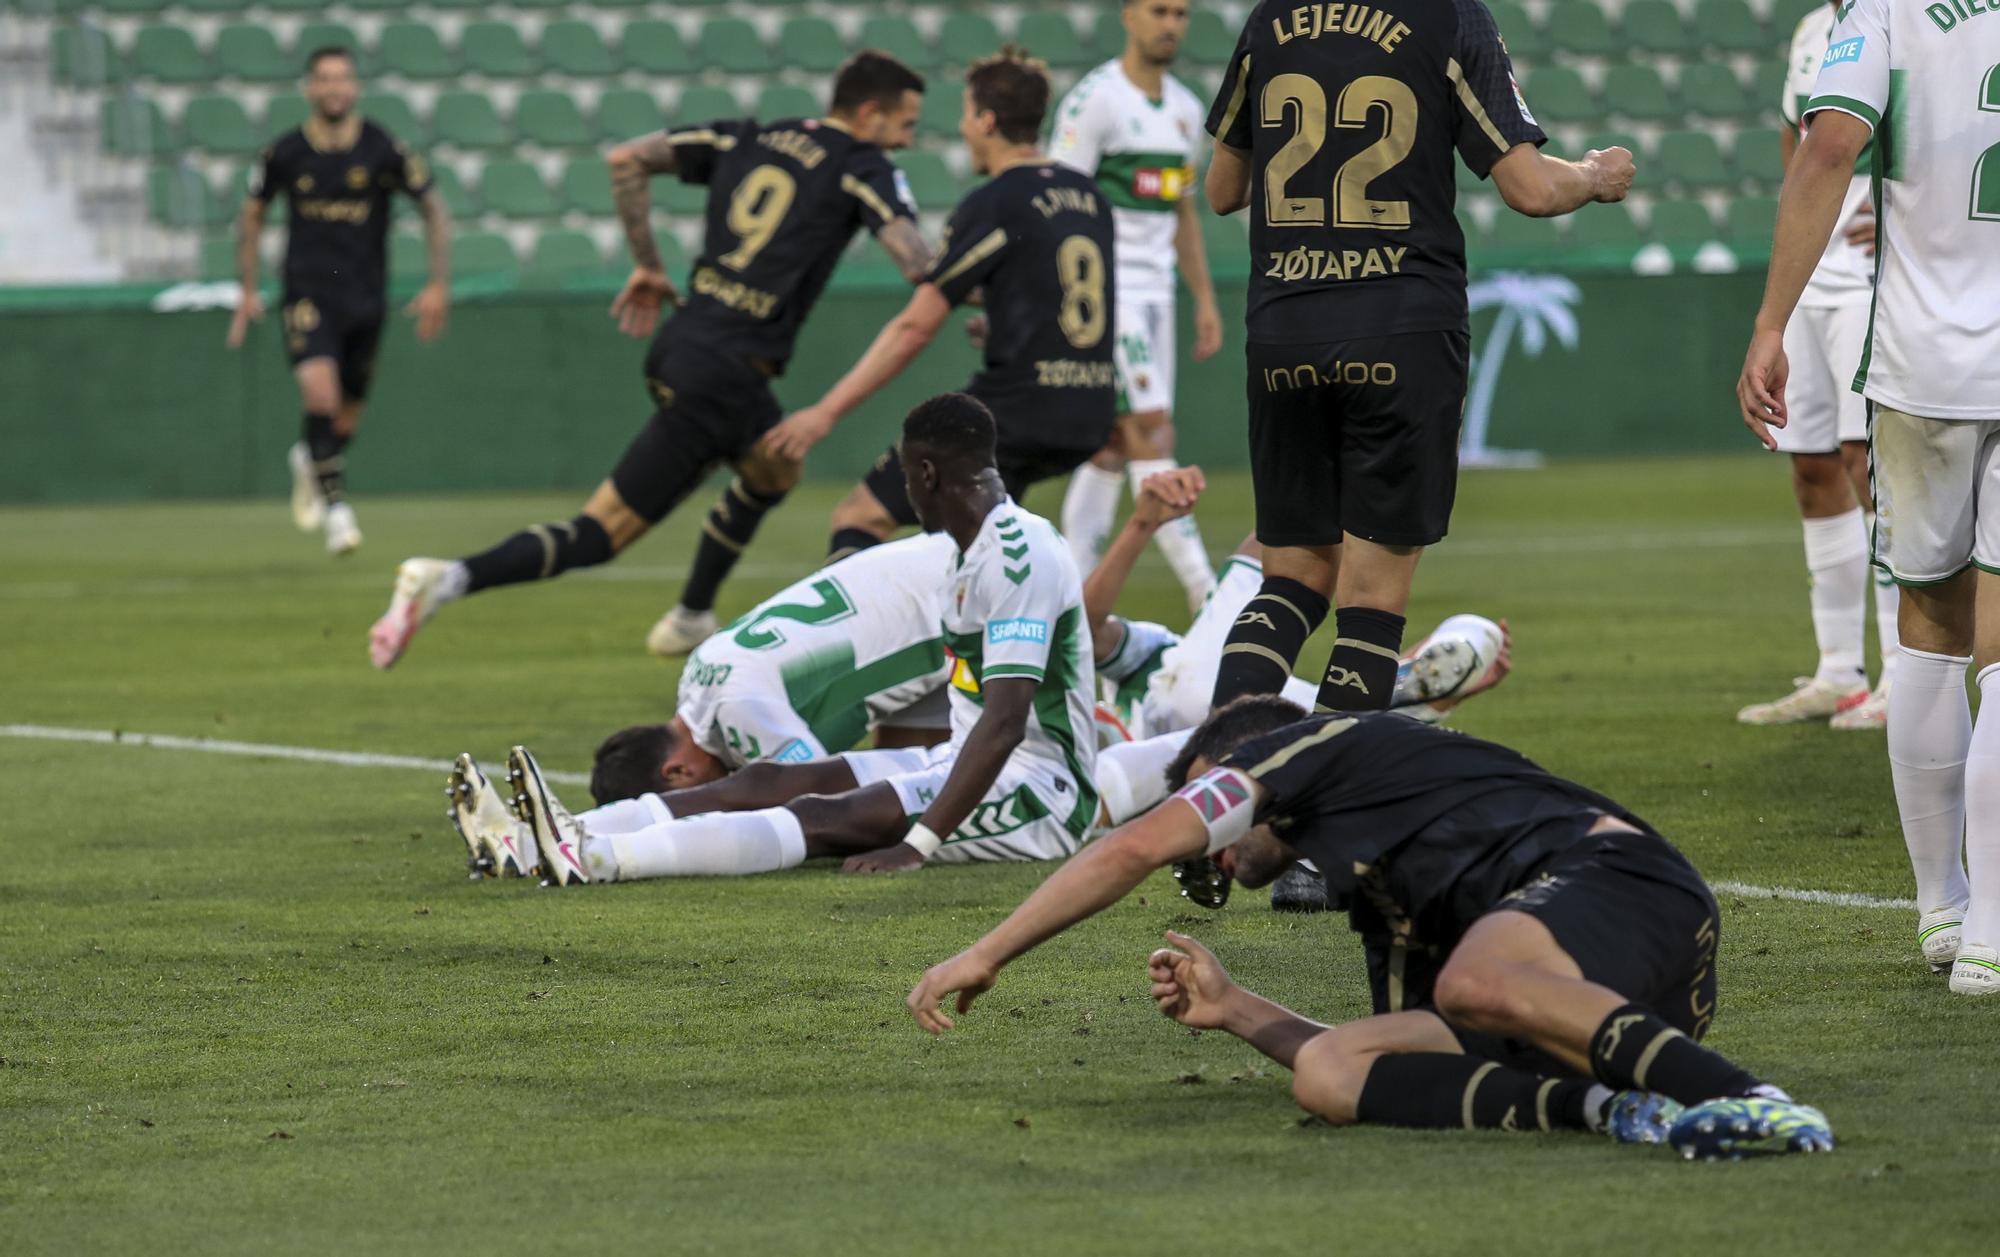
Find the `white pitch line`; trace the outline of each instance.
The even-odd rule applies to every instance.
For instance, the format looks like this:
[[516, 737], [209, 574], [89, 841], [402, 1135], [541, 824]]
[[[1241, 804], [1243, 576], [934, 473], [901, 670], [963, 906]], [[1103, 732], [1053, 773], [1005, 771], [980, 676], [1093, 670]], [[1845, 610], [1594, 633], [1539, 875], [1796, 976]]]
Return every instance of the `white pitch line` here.
[[[365, 752], [353, 752], [225, 740], [21, 724], [0, 725], [0, 737], [79, 743], [143, 747], [330, 764], [353, 767], [416, 769], [435, 773], [450, 771], [451, 761]], [[1915, 910], [1915, 900], [1800, 888], [1762, 886], [1732, 881], [1712, 882], [1714, 892], [1752, 899], [1770, 899], [1850, 908]], [[547, 779], [561, 784], [588, 785], [588, 777], [579, 773], [545, 772]]]

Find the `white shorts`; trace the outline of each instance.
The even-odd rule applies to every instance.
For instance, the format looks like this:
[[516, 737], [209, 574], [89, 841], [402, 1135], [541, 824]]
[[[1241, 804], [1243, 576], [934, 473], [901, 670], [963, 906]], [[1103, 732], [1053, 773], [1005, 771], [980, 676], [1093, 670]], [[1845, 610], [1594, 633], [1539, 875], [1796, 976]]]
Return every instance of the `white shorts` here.
[[[1075, 853], [1096, 817], [1095, 789], [1083, 789], [1063, 764], [1017, 753], [1011, 756], [982, 801], [930, 859], [935, 864], [980, 861], [1026, 861], [1061, 859]], [[886, 783], [895, 790], [905, 811], [913, 820], [926, 811], [948, 778], [957, 752], [949, 742], [934, 747], [852, 751], [839, 756], [853, 772], [858, 786]], [[1072, 831], [1070, 823], [1081, 809], [1087, 812]]]
[[[1234, 623], [1261, 588], [1264, 572], [1259, 562], [1237, 554], [1224, 562], [1215, 586], [1182, 640], [1166, 652], [1140, 703], [1134, 737], [1143, 738], [1195, 727], [1208, 717], [1224, 644]], [[1284, 696], [1299, 702], [1301, 692], [1309, 710], [1318, 690], [1313, 685], [1293, 677]]]
[[1785, 391], [1789, 413], [1786, 427], [1771, 429], [1780, 453], [1835, 453], [1843, 442], [1867, 440], [1866, 400], [1850, 387], [1864, 351], [1870, 319], [1870, 305], [1862, 303], [1830, 307], [1796, 309], [1782, 338], [1790, 372]]
[[1117, 303], [1114, 357], [1120, 386], [1119, 413], [1130, 415], [1173, 410], [1176, 355], [1174, 299], [1170, 298], [1122, 300]]
[[1871, 471], [1878, 511], [1872, 557], [1901, 583], [1926, 584], [1947, 580], [1973, 563], [1986, 571], [2000, 572], [2000, 421], [1928, 420], [1878, 404], [1873, 407], [1870, 442]]

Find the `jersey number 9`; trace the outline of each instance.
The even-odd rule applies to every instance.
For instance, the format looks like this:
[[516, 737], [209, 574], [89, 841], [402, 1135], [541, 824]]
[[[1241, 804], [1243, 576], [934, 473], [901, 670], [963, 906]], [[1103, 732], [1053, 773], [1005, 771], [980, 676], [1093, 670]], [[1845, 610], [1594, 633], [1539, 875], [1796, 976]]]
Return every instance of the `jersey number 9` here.
[[1106, 272], [1102, 250], [1089, 236], [1075, 235], [1064, 240], [1057, 250], [1057, 269], [1063, 296], [1059, 312], [1059, 326], [1072, 345], [1079, 349], [1093, 348], [1101, 341], [1106, 329], [1108, 312], [1105, 297]]
[[719, 258], [720, 263], [738, 272], [743, 271], [768, 244], [796, 198], [796, 184], [792, 175], [780, 166], [766, 165], [755, 168], [745, 177], [732, 194], [727, 215], [727, 226], [740, 238], [738, 247]]
[[[1397, 230], [1411, 227], [1409, 204], [1406, 200], [1375, 200], [1366, 196], [1369, 185], [1407, 158], [1414, 145], [1419, 108], [1412, 90], [1399, 80], [1383, 76], [1363, 76], [1348, 83], [1337, 99], [1332, 123], [1341, 130], [1367, 127], [1378, 106], [1385, 117], [1382, 137], [1343, 163], [1333, 179], [1336, 227]], [[1324, 90], [1314, 78], [1290, 72], [1272, 77], [1260, 95], [1260, 126], [1283, 127], [1288, 113], [1297, 113], [1297, 130], [1267, 162], [1265, 172], [1265, 220], [1270, 226], [1327, 226], [1327, 201], [1321, 197], [1288, 195], [1286, 185], [1318, 152], [1325, 142], [1328, 115]]]

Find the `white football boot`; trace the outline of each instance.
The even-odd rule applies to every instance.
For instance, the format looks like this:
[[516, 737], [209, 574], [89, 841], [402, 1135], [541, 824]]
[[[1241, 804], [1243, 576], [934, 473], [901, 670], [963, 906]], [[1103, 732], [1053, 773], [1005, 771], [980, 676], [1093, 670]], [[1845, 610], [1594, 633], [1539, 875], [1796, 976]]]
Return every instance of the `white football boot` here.
[[581, 826], [550, 790], [533, 755], [525, 747], [515, 746], [509, 753], [507, 778], [512, 794], [511, 803], [515, 815], [531, 827], [540, 855], [539, 860], [543, 885], [558, 887], [589, 883], [592, 879], [585, 866], [581, 846], [585, 834]]
[[1956, 994], [1972, 996], [1987, 996], [2000, 995], [2000, 952], [1992, 947], [1969, 943], [1961, 944], [1951, 971], [1949, 989]]
[[1477, 615], [1461, 614], [1450, 617], [1402, 658], [1390, 706], [1425, 723], [1440, 723], [1453, 708], [1476, 694], [1497, 685], [1511, 669], [1511, 638], [1505, 626]]
[[1923, 912], [1919, 920], [1918, 939], [1922, 955], [1934, 973], [1945, 973], [1952, 970], [1954, 961], [1961, 951], [1963, 920], [1967, 910], [1962, 907], [1950, 907]]
[[1783, 698], [1742, 708], [1737, 715], [1738, 722], [1753, 725], [1778, 725], [1827, 719], [1865, 703], [1870, 695], [1865, 684], [1844, 687], [1812, 677], [1795, 677], [1795, 690]]
[[714, 611], [693, 612], [677, 606], [660, 618], [647, 635], [646, 645], [649, 652], [663, 658], [681, 657], [689, 654], [716, 631], [718, 624]]
[[1890, 684], [1885, 680], [1873, 690], [1862, 703], [1838, 712], [1829, 721], [1831, 729], [1848, 731], [1860, 730], [1885, 731], [1886, 727]]
[[353, 508], [342, 500], [326, 506], [324, 529], [326, 549], [329, 554], [338, 557], [347, 555], [359, 548], [363, 540]]
[[398, 661], [417, 632], [449, 598], [444, 595], [444, 587], [452, 565], [449, 561], [426, 558], [411, 558], [399, 565], [389, 608], [370, 630], [370, 658], [376, 669], [387, 670]]
[[467, 845], [471, 877], [526, 877], [536, 868], [538, 853], [532, 829], [513, 815], [494, 786], [469, 754], [460, 754], [448, 776], [446, 793], [450, 802], [449, 817]]
[[327, 508], [313, 466], [309, 450], [303, 442], [296, 442], [288, 450], [288, 462], [292, 479], [291, 508], [294, 523], [301, 532], [319, 532], [324, 522]]

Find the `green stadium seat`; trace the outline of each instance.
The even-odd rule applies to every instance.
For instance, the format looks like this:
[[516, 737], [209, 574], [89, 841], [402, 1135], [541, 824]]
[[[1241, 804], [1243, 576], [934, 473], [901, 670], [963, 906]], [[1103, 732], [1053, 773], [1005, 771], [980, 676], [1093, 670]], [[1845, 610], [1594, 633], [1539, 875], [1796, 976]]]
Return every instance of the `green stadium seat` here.
[[247, 82], [272, 83], [287, 82], [300, 77], [301, 65], [283, 50], [268, 27], [256, 24], [233, 23], [224, 26], [218, 31], [213, 50], [216, 69], [221, 77]]
[[592, 7], [602, 9], [635, 9], [644, 10], [651, 7], [651, 0], [593, 0]]
[[530, 143], [553, 148], [578, 148], [590, 145], [594, 139], [594, 131], [575, 101], [568, 93], [549, 89], [523, 91], [517, 102], [514, 120], [516, 133]]
[[700, 221], [706, 210], [708, 191], [707, 186], [687, 184], [677, 178], [669, 177], [653, 181], [653, 193], [656, 203], [672, 218]]
[[95, 7], [107, 14], [121, 16], [154, 16], [164, 11], [168, 6], [165, 0], [98, 0]]
[[1537, 62], [1549, 52], [1549, 43], [1541, 29], [1535, 26], [1524, 8], [1513, 0], [1497, 0], [1488, 6], [1511, 57], [1519, 61]]
[[1498, 216], [1483, 241], [1484, 248], [1480, 251], [1504, 255], [1507, 261], [1551, 258], [1562, 251], [1563, 243], [1557, 219], [1527, 217], [1516, 213], [1503, 211]]
[[1776, 34], [1767, 34], [1745, 0], [1698, 0], [1694, 13], [1694, 25], [1706, 47], [1725, 52], [1747, 52], [1781, 60], [1782, 42]]
[[274, 13], [316, 14], [324, 12], [327, 7], [323, 0], [262, 0], [258, 7]]
[[568, 0], [509, 0], [509, 7], [524, 10], [567, 11], [574, 7]]
[[235, 238], [227, 234], [206, 236], [201, 242], [197, 265], [197, 277], [204, 281], [224, 281], [236, 278]]
[[911, 151], [896, 155], [896, 162], [907, 178], [911, 193], [920, 209], [947, 209], [955, 205], [961, 194], [959, 182], [939, 155], [931, 152]]
[[693, 73], [695, 61], [676, 27], [672, 23], [655, 19], [642, 19], [627, 23], [621, 36], [620, 50], [629, 67], [648, 75], [677, 76]]
[[936, 54], [924, 40], [913, 23], [903, 16], [878, 16], [869, 17], [861, 27], [856, 46], [882, 50], [920, 71], [933, 68], [937, 63]]
[[149, 217], [157, 225], [180, 228], [212, 226], [218, 219], [213, 191], [198, 172], [187, 166], [176, 164], [160, 164], [148, 171], [147, 200]]
[[[283, 134], [302, 125], [309, 113], [309, 107], [301, 96], [289, 93], [274, 95], [267, 100], [262, 118], [261, 130], [268, 143]], [[365, 99], [362, 108], [365, 117], [368, 110]]]
[[[1582, 148], [1578, 156], [1585, 152], [1613, 147], [1621, 147], [1634, 154], [1636, 162], [1644, 162], [1648, 152], [1635, 134], [1620, 130], [1607, 130], [1588, 133], [1584, 138]], [[1640, 180], [1648, 173], [1642, 168], [1639, 173]]]
[[818, 73], [828, 73], [838, 68], [847, 56], [846, 44], [830, 21], [819, 16], [802, 16], [788, 19], [780, 30], [778, 46], [779, 59], [786, 67]]
[[[354, 28], [342, 22], [330, 21], [310, 21], [301, 26], [295, 37], [292, 48], [296, 72], [303, 77], [307, 56], [320, 48], [344, 48], [362, 57], [362, 64], [365, 70], [371, 63], [373, 57], [363, 56], [364, 46]], [[324, 5], [315, 6], [315, 11], [323, 11]]]
[[1738, 179], [1751, 181], [1774, 189], [1782, 183], [1784, 172], [1779, 136], [1761, 128], [1745, 127], [1738, 131], [1731, 150], [1729, 167]]
[[693, 86], [684, 90], [670, 115], [673, 127], [689, 126], [724, 119], [739, 119], [748, 115], [740, 103], [726, 88], [710, 86]]
[[1591, 56], [1610, 56], [1624, 51], [1623, 46], [1613, 35], [1603, 9], [1591, 0], [1558, 0], [1549, 10], [1543, 29], [1552, 48], [1563, 52]]
[[1767, 252], [1772, 245], [1777, 207], [1777, 198], [1768, 196], [1738, 196], [1731, 201], [1726, 211], [1725, 234], [1727, 242], [1733, 246], [1747, 246], [1751, 252]]
[[51, 42], [51, 72], [55, 82], [78, 88], [96, 88], [122, 82], [125, 76], [124, 63], [109, 35], [102, 28], [86, 25], [62, 25], [54, 30]]
[[385, 12], [399, 12], [412, 6], [410, 0], [345, 0], [345, 6], [360, 11]]
[[389, 275], [392, 280], [417, 280], [426, 277], [428, 272], [427, 248], [421, 235], [407, 232], [397, 232], [391, 235], [389, 246]]
[[1780, 107], [1786, 92], [1789, 68], [1781, 58], [1773, 56], [1761, 61], [1754, 72], [1750, 92], [1752, 103], [1757, 110], [1755, 118], [1769, 128], [1785, 126], [1784, 114]]
[[1614, 65], [1607, 70], [1603, 86], [1603, 112], [1615, 116], [1641, 121], [1675, 121], [1682, 115], [1671, 100], [1659, 72], [1650, 65]]
[[582, 78], [608, 77], [618, 71], [620, 60], [592, 24], [579, 20], [559, 20], [549, 23], [543, 30], [539, 43], [540, 55], [550, 70], [562, 74]]
[[719, 17], [706, 20], [701, 29], [698, 48], [702, 65], [734, 74], [758, 74], [768, 72], [776, 67], [775, 59], [753, 26], [746, 19], [734, 17]]
[[423, 0], [424, 6], [431, 9], [449, 11], [486, 11], [493, 7], [489, 0]]
[[1677, 92], [1687, 114], [1695, 117], [1725, 119], [1743, 117], [1767, 111], [1755, 107], [1734, 73], [1727, 65], [1716, 61], [1686, 65], [1682, 71]]
[[[945, 63], [963, 65], [990, 54], [1003, 45], [1003, 41], [994, 22], [982, 12], [959, 10], [949, 14], [942, 23], [937, 44], [937, 51]], [[1116, 20], [1118, 11], [1112, 10], [1105, 15]]]
[[611, 217], [615, 212], [607, 165], [601, 157], [575, 157], [564, 166], [561, 178], [562, 198], [569, 209], [595, 217]]
[[150, 157], [172, 154], [178, 147], [176, 137], [157, 104], [149, 99], [128, 94], [105, 99], [100, 106], [100, 129], [104, 151], [117, 156]]
[[362, 114], [382, 127], [396, 140], [407, 145], [424, 146], [432, 140], [430, 127], [401, 93], [385, 91], [368, 91], [362, 96], [359, 107]]
[[130, 64], [135, 77], [176, 84], [205, 83], [212, 79], [213, 72], [190, 31], [174, 25], [153, 25], [141, 28], [135, 36], [130, 55]]
[[1092, 54], [1079, 38], [1075, 26], [1064, 11], [1043, 11], [1025, 13], [1015, 28], [1014, 40], [1054, 68], [1077, 68], [1091, 64]]
[[1220, 14], [1211, 9], [1204, 8], [1196, 11], [1191, 16], [1183, 50], [1195, 64], [1209, 66], [1222, 66], [1227, 64], [1235, 47], [1238, 32], [1230, 28]]
[[506, 274], [518, 270], [518, 262], [512, 246], [504, 236], [487, 232], [467, 232], [453, 239], [451, 249], [451, 265], [454, 276]]
[[539, 62], [516, 27], [508, 22], [483, 20], [468, 23], [460, 36], [459, 53], [467, 72], [497, 79], [520, 79], [533, 76], [539, 69]]
[[481, 204], [475, 192], [466, 185], [451, 165], [433, 162], [432, 169], [433, 185], [454, 219], [464, 219], [476, 217], [481, 210]]
[[1599, 265], [1627, 264], [1646, 243], [1626, 204], [1615, 204], [1587, 206], [1573, 216], [1569, 237], [1570, 253], [1579, 260]]
[[185, 12], [236, 17], [241, 15], [246, 6], [245, 0], [180, 0], [175, 7]]
[[1094, 25], [1090, 42], [1093, 58], [1100, 62], [1121, 56], [1128, 38], [1123, 25], [1121, 7], [1105, 7], [1099, 14]]
[[260, 150], [264, 144], [241, 105], [232, 95], [204, 94], [190, 99], [182, 115], [182, 129], [189, 146], [213, 155], [224, 156], [247, 156]]
[[1712, 134], [1701, 131], [1671, 131], [1662, 136], [1655, 156], [1660, 179], [1693, 188], [1709, 188], [1726, 187], [1735, 181]]
[[403, 77], [418, 80], [439, 80], [456, 77], [459, 71], [457, 61], [443, 43], [436, 29], [427, 24], [409, 21], [394, 21], [383, 27], [377, 51], [385, 69]]
[[1600, 118], [1600, 111], [1580, 74], [1567, 66], [1550, 66], [1535, 71], [1523, 89], [1523, 95], [1538, 118], [1554, 122], [1586, 122]]
[[1632, 0], [1624, 9], [1620, 23], [1620, 33], [1633, 51], [1678, 56], [1688, 55], [1699, 49], [1701, 41], [1697, 31], [1683, 20], [1678, 9], [1668, 0]]
[[1213, 269], [1219, 262], [1227, 263], [1240, 261], [1248, 255], [1247, 214], [1241, 213], [1226, 217], [1202, 212], [1198, 217], [1201, 227], [1206, 254]]
[[1659, 201], [1653, 207], [1649, 229], [1650, 237], [1667, 246], [1679, 259], [1689, 256], [1697, 249], [1715, 238], [1714, 224], [1707, 211], [1697, 200]]
[[605, 91], [599, 98], [596, 116], [596, 129], [599, 140], [616, 142], [637, 137], [661, 130], [665, 120], [657, 102], [646, 90], [633, 88], [613, 88]]
[[523, 274], [523, 283], [538, 287], [561, 286], [572, 277], [604, 276], [610, 269], [588, 234], [571, 230], [553, 230], [540, 233]]
[[545, 183], [534, 165], [518, 159], [494, 159], [486, 164], [481, 177], [482, 196], [489, 211], [513, 219], [552, 219], [561, 212], [561, 204]]
[[455, 90], [440, 93], [433, 112], [434, 135], [439, 142], [469, 149], [496, 149], [511, 143], [512, 135], [489, 98], [478, 92]]
[[810, 91], [802, 87], [786, 84], [770, 84], [763, 88], [758, 97], [756, 116], [766, 122], [779, 119], [802, 118], [817, 118], [824, 112], [817, 97]]

